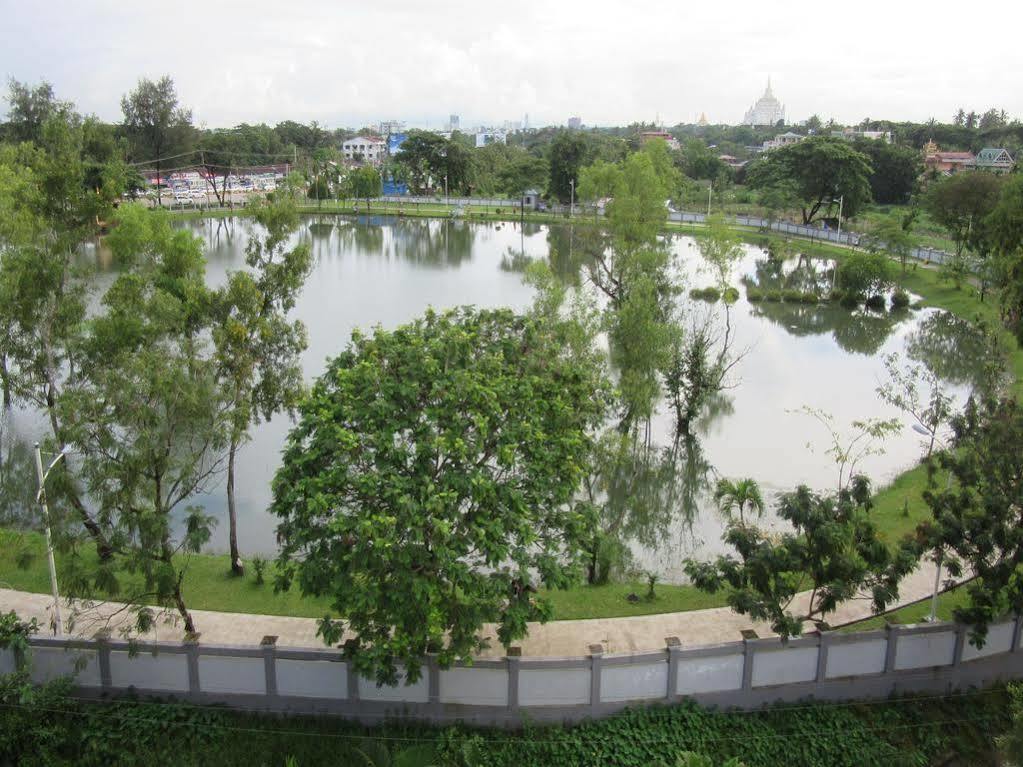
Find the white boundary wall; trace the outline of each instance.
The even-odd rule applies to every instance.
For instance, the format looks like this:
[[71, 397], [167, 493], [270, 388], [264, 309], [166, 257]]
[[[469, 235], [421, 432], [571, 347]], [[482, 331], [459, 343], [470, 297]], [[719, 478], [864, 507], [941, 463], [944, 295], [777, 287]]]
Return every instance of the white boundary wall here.
[[[194, 642], [131, 645], [110, 639], [68, 640], [32, 636], [31, 675], [38, 682], [73, 673], [83, 694], [151, 693], [204, 702], [219, 702], [284, 711], [327, 710], [362, 718], [404, 715], [429, 720], [458, 718], [508, 723], [524, 715], [540, 719], [570, 720], [603, 715], [626, 705], [691, 698], [716, 704], [751, 708], [771, 700], [795, 700], [810, 696], [838, 700], [877, 697], [903, 691], [975, 686], [1023, 676], [1023, 652], [1019, 652], [1021, 620], [993, 623], [982, 649], [969, 644], [967, 627], [944, 623], [850, 633], [827, 632], [789, 640], [757, 639], [687, 649], [670, 637], [664, 651], [605, 656], [600, 645], [591, 646], [589, 655], [569, 658], [530, 658], [478, 659], [473, 664], [441, 669], [433, 658], [426, 658], [420, 680], [388, 688], [353, 673], [339, 650], [279, 648], [270, 636], [258, 647], [207, 646]], [[14, 668], [12, 652], [0, 649], [0, 673]]]

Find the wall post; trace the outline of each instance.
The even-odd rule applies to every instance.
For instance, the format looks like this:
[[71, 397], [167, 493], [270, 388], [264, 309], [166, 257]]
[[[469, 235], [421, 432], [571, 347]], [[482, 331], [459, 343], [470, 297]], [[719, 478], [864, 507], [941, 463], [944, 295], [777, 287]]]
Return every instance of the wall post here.
[[591, 668], [590, 703], [591, 709], [595, 709], [599, 707], [601, 694], [601, 687], [602, 661], [604, 649], [602, 644], [590, 644], [589, 648]]
[[265, 695], [275, 698], [278, 694], [276, 668], [276, 643], [279, 636], [273, 635], [265, 635], [261, 640], [260, 645], [263, 651], [265, 679]]
[[200, 680], [198, 659], [199, 653], [199, 632], [186, 635], [183, 643], [187, 660], [189, 691], [190, 695], [197, 695], [201, 693], [201, 684]]
[[112, 631], [108, 628], [102, 628], [94, 636], [97, 643], [97, 651], [102, 689], [109, 690], [112, 686], [111, 657], [111, 650], [109, 642]]
[[885, 660], [884, 673], [889, 674], [895, 670], [895, 664], [900, 627], [894, 624], [886, 624], [887, 640]]
[[681, 642], [679, 638], [675, 636], [665, 638], [668, 655], [668, 673], [667, 678], [666, 701], [670, 701], [675, 698], [678, 687], [679, 659], [681, 648]]
[[961, 664], [966, 638], [966, 626], [962, 624], [956, 624], [956, 630], [954, 652], [952, 665], [957, 667]]
[[822, 630], [818, 632], [818, 654], [816, 674], [816, 682], [820, 683], [826, 681], [828, 654], [831, 638], [831, 634]]
[[743, 659], [742, 690], [749, 691], [752, 687], [752, 681], [754, 658], [755, 652], [754, 645], [758, 638], [756, 632], [752, 630], [742, 630], [743, 642]]
[[427, 665], [428, 699], [428, 704], [430, 708], [435, 714], [439, 712], [441, 708], [440, 693], [440, 679], [439, 675], [440, 671], [436, 655], [432, 653], [429, 653], [426, 660]]
[[1021, 635], [1021, 631], [1023, 631], [1023, 614], [1017, 614], [1015, 618], [1012, 637], [1012, 643], [1010, 649], [1011, 652], [1016, 652], [1019, 647]]
[[519, 687], [521, 652], [521, 646], [512, 646], [507, 648], [507, 653], [506, 657], [508, 681], [507, 700], [507, 705], [510, 710], [516, 710], [519, 706]]

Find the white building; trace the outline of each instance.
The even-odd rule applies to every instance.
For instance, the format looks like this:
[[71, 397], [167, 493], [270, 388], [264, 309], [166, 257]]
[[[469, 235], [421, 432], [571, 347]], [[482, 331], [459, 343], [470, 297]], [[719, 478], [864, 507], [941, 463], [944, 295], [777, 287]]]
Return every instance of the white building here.
[[347, 160], [359, 160], [372, 164], [379, 164], [385, 157], [387, 144], [385, 140], [376, 136], [357, 136], [342, 142], [342, 152]]
[[756, 126], [774, 126], [780, 121], [784, 123], [785, 117], [784, 107], [774, 95], [771, 86], [769, 77], [767, 87], [763, 95], [746, 113], [743, 121], [743, 125]]
[[506, 133], [501, 130], [481, 130], [475, 133], [475, 147], [480, 148], [495, 143], [506, 144]]
[[797, 143], [805, 139], [805, 136], [792, 132], [787, 132], [781, 134], [770, 140], [764, 142], [762, 151], [766, 152]]

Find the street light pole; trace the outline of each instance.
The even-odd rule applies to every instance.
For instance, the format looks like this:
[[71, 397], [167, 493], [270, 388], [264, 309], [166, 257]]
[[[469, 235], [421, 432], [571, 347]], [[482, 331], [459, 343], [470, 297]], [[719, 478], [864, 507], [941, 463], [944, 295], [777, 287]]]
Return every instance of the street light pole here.
[[838, 227], [837, 232], [839, 241], [841, 238], [841, 232], [842, 218], [844, 202], [844, 195], [841, 195], [839, 201], [840, 205], [838, 219]]
[[570, 188], [571, 192], [570, 197], [570, 218], [574, 217], [574, 192], [575, 180], [570, 178]]
[[37, 500], [40, 504], [42, 509], [45, 533], [51, 589], [54, 602], [54, 619], [55, 632], [58, 637], [63, 634], [58, 587], [48, 509], [45, 493], [45, 480], [49, 473], [65, 455], [63, 451], [55, 458], [44, 473], [39, 443], [35, 442], [35, 458], [38, 482]]
[[708, 218], [711, 214], [711, 209], [712, 187], [712, 182], [708, 187], [708, 197], [707, 214]]
[[[943, 548], [939, 548], [935, 555], [934, 560], [936, 567], [934, 582], [931, 599], [930, 614], [923, 621], [934, 624], [937, 620], [937, 610], [944, 551]], [[932, 442], [935, 438], [934, 433], [928, 430], [920, 424], [917, 423], [912, 425], [912, 429], [918, 433], [931, 438]], [[951, 487], [952, 473], [948, 472], [946, 479], [946, 493]]]

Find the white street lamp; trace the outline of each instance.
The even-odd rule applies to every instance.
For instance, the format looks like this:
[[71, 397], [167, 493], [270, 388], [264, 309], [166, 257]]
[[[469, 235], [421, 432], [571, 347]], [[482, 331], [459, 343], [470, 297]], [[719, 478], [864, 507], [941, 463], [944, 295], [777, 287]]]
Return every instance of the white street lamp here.
[[[930, 614], [923, 621], [931, 623], [937, 622], [937, 606], [939, 594], [943, 557], [943, 548], [939, 548], [935, 555], [934, 559], [936, 566], [935, 578], [932, 593]], [[911, 428], [916, 432], [920, 434], [934, 439], [934, 434], [918, 423], [914, 423]], [[950, 489], [952, 476], [950, 471], [947, 476], [946, 485], [946, 491]]]
[[570, 200], [570, 218], [574, 217], [574, 194], [575, 180], [570, 178], [570, 187], [571, 191]]
[[45, 529], [45, 533], [51, 589], [54, 602], [54, 623], [56, 636], [61, 636], [63, 632], [60, 611], [59, 596], [49, 515], [45, 492], [45, 481], [51, 471], [61, 459], [66, 458], [63, 449], [54, 459], [44, 472], [43, 467], [40, 446], [36, 441], [35, 446], [35, 458], [39, 488], [37, 495], [37, 500], [41, 505]]

